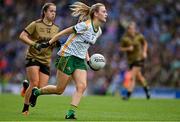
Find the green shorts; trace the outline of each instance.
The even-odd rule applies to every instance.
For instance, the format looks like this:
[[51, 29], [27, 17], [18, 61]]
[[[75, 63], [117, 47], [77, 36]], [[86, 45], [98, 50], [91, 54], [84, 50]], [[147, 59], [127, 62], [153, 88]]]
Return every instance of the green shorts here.
[[65, 57], [61, 56], [62, 57], [58, 57], [55, 64], [56, 68], [63, 72], [64, 73], [68, 75], [70, 75], [77, 69], [87, 70], [85, 59], [83, 59], [73, 56], [69, 56]]

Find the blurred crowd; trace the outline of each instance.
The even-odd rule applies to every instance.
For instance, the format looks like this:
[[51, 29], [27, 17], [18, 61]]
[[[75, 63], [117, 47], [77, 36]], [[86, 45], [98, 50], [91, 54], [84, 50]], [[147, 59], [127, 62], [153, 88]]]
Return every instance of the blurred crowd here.
[[[127, 70], [127, 66], [126, 57], [123, 53], [119, 51], [119, 42], [125, 30], [124, 27], [128, 20], [133, 20], [137, 22], [138, 30], [144, 35], [148, 42], [148, 56], [143, 72], [151, 87], [171, 87], [176, 88], [180, 87], [180, 52], [180, 28], [180, 2], [177, 0], [79, 0], [89, 5], [99, 2], [103, 2], [106, 6], [108, 11], [108, 19], [103, 28], [103, 33], [94, 46], [90, 50], [90, 54], [97, 53], [101, 53], [106, 57], [107, 63], [106, 67], [102, 70], [95, 72], [91, 70], [88, 71], [89, 92], [99, 94], [105, 94], [107, 90], [113, 82], [118, 82], [120, 84], [122, 71]], [[0, 0], [0, 84], [14, 83], [21, 84], [23, 79], [26, 79], [25, 70], [25, 55], [27, 46], [18, 39], [20, 32], [33, 20], [39, 19], [42, 5], [46, 2], [54, 2], [57, 6], [57, 14], [55, 23], [62, 29], [77, 23], [77, 18], [72, 18], [69, 8], [69, 5], [77, 0]], [[51, 78], [50, 83], [55, 83], [55, 74], [56, 70], [52, 61], [51, 72]], [[52, 57], [55, 62], [57, 49], [56, 48]], [[59, 39], [62, 43], [65, 41], [66, 37]]]

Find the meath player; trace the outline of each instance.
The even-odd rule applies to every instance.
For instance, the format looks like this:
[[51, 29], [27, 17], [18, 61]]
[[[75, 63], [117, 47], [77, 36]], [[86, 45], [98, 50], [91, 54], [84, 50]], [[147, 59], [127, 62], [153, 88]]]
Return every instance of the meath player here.
[[70, 106], [65, 117], [65, 119], [76, 119], [75, 114], [75, 113], [80, 102], [82, 96], [87, 87], [87, 74], [86, 61], [90, 61], [89, 60], [88, 50], [91, 45], [95, 44], [98, 38], [102, 33], [102, 32], [101, 28], [102, 24], [106, 22], [107, 14], [106, 8], [105, 8], [104, 4], [100, 3], [95, 4], [90, 7], [85, 4], [81, 2], [76, 2], [71, 6], [72, 14], [74, 17], [79, 16], [79, 23], [73, 26], [68, 28], [61, 31], [52, 38], [49, 42], [45, 44], [41, 44], [41, 48], [42, 46], [46, 46], [48, 47], [59, 38], [66, 34], [70, 34], [70, 35], [66, 42], [61, 48], [58, 54], [60, 57], [57, 64], [57, 85], [49, 85], [39, 89], [35, 88], [33, 90], [31, 95], [32, 101], [29, 101], [35, 105], [37, 97], [40, 95], [47, 94], [62, 94], [64, 91], [68, 83], [69, 79], [72, 76], [76, 86], [76, 91], [74, 92]]
[[46, 3], [42, 8], [42, 18], [38, 20], [34, 21], [28, 25], [20, 35], [19, 37], [21, 41], [29, 45], [26, 56], [26, 72], [29, 83], [30, 83], [25, 93], [24, 104], [24, 106], [22, 112], [24, 115], [28, 115], [29, 111], [29, 101], [31, 93], [33, 87], [37, 87], [40, 88], [46, 86], [48, 82], [50, 73], [50, 66], [52, 50], [55, 45], [56, 44], [53, 44], [47, 48], [45, 49], [40, 49], [39, 47], [40, 43], [44, 43], [49, 41], [54, 35], [58, 33], [59, 29], [54, 23], [55, 18], [56, 14], [56, 5], [52, 3]]
[[131, 80], [128, 86], [127, 90], [128, 90], [127, 94], [128, 95], [123, 98], [127, 99], [130, 97], [135, 85], [135, 81], [137, 81], [137, 80], [141, 82], [143, 86], [144, 90], [146, 94], [147, 99], [151, 98], [150, 97], [150, 95], [146, 79], [144, 77], [142, 74], [141, 70], [144, 64], [144, 60], [146, 59], [147, 55], [147, 50], [148, 46], [146, 41], [143, 35], [136, 31], [136, 25], [133, 21], [129, 23], [126, 31], [121, 40], [120, 45], [120, 51], [126, 52], [127, 56], [127, 58], [131, 75]]

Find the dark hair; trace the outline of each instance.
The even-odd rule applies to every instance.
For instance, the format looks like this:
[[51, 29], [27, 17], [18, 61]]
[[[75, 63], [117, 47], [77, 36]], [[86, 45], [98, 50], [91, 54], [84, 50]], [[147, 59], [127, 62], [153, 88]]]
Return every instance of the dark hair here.
[[42, 8], [41, 11], [41, 15], [42, 19], [45, 17], [44, 12], [47, 12], [48, 8], [52, 5], [53, 6], [57, 6], [53, 3], [45, 3]]

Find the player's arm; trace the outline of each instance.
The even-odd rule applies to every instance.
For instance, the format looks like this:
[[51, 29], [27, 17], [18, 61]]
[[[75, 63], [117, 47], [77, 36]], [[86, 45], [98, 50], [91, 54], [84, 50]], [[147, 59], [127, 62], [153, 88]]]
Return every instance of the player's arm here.
[[45, 43], [40, 44], [40, 48], [45, 48], [49, 46], [58, 40], [61, 36], [74, 33], [76, 34], [77, 33], [83, 33], [86, 29], [87, 31], [87, 27], [85, 23], [86, 22], [82, 22], [80, 23], [79, 23], [74, 26], [72, 26], [63, 30], [58, 33], [49, 41]]
[[143, 57], [146, 58], [147, 58], [147, 56], [148, 44], [146, 40], [144, 38], [143, 43]]
[[35, 42], [33, 41], [28, 37], [30, 35], [26, 32], [25, 31], [21, 32], [21, 33], [19, 37], [20, 40], [25, 43], [29, 45], [35, 45]]
[[140, 35], [141, 40], [140, 38], [140, 40], [142, 45], [143, 53], [142, 51], [143, 57], [143, 58], [147, 58], [147, 56], [148, 44], [146, 40], [143, 35]]
[[69, 28], [63, 30], [58, 33], [53, 37], [52, 38], [50, 41], [46, 42], [44, 42], [38, 45], [39, 50], [43, 49], [41, 48], [46, 48], [53, 44], [54, 42], [58, 41], [59, 38], [64, 35], [68, 34], [72, 34], [74, 31], [73, 27], [69, 27]]
[[123, 47], [120, 46], [120, 51], [127, 52], [128, 51], [132, 51], [134, 49], [133, 46]]
[[92, 67], [91, 68], [90, 61], [90, 57], [88, 51], [86, 54], [86, 59], [87, 63], [90, 68], [91, 69], [95, 71], [98, 71]]
[[129, 45], [127, 40], [123, 38], [122, 37], [122, 41], [121, 39], [119, 50], [123, 52], [132, 51], [134, 50], [132, 49], [134, 49], [132, 45]]
[[50, 45], [58, 40], [61, 36], [74, 33], [74, 31], [73, 26], [68, 28], [67, 28], [63, 30], [58, 33], [48, 42]]
[[34, 21], [30, 23], [24, 30], [24, 32], [23, 30], [19, 37], [20, 40], [25, 43], [29, 45], [35, 45], [35, 42], [29, 38], [29, 35], [32, 35], [34, 33], [36, 26], [36, 22]]
[[37, 43], [30, 39], [29, 36], [33, 34], [35, 30], [36, 26], [36, 22], [34, 21], [28, 25], [20, 35], [19, 38], [21, 41], [29, 45], [34, 47], [36, 49], [40, 51], [40, 44]]
[[143, 47], [143, 51], [147, 53], [148, 45], [147, 41], [145, 40], [144, 39]]
[[33, 41], [29, 38], [29, 34], [25, 31], [23, 31], [20, 35], [19, 37], [21, 41], [29, 45], [34, 47], [36, 50], [40, 51], [41, 49], [40, 44]]
[[89, 61], [90, 59], [89, 53], [87, 52], [86, 56], [86, 60]]

